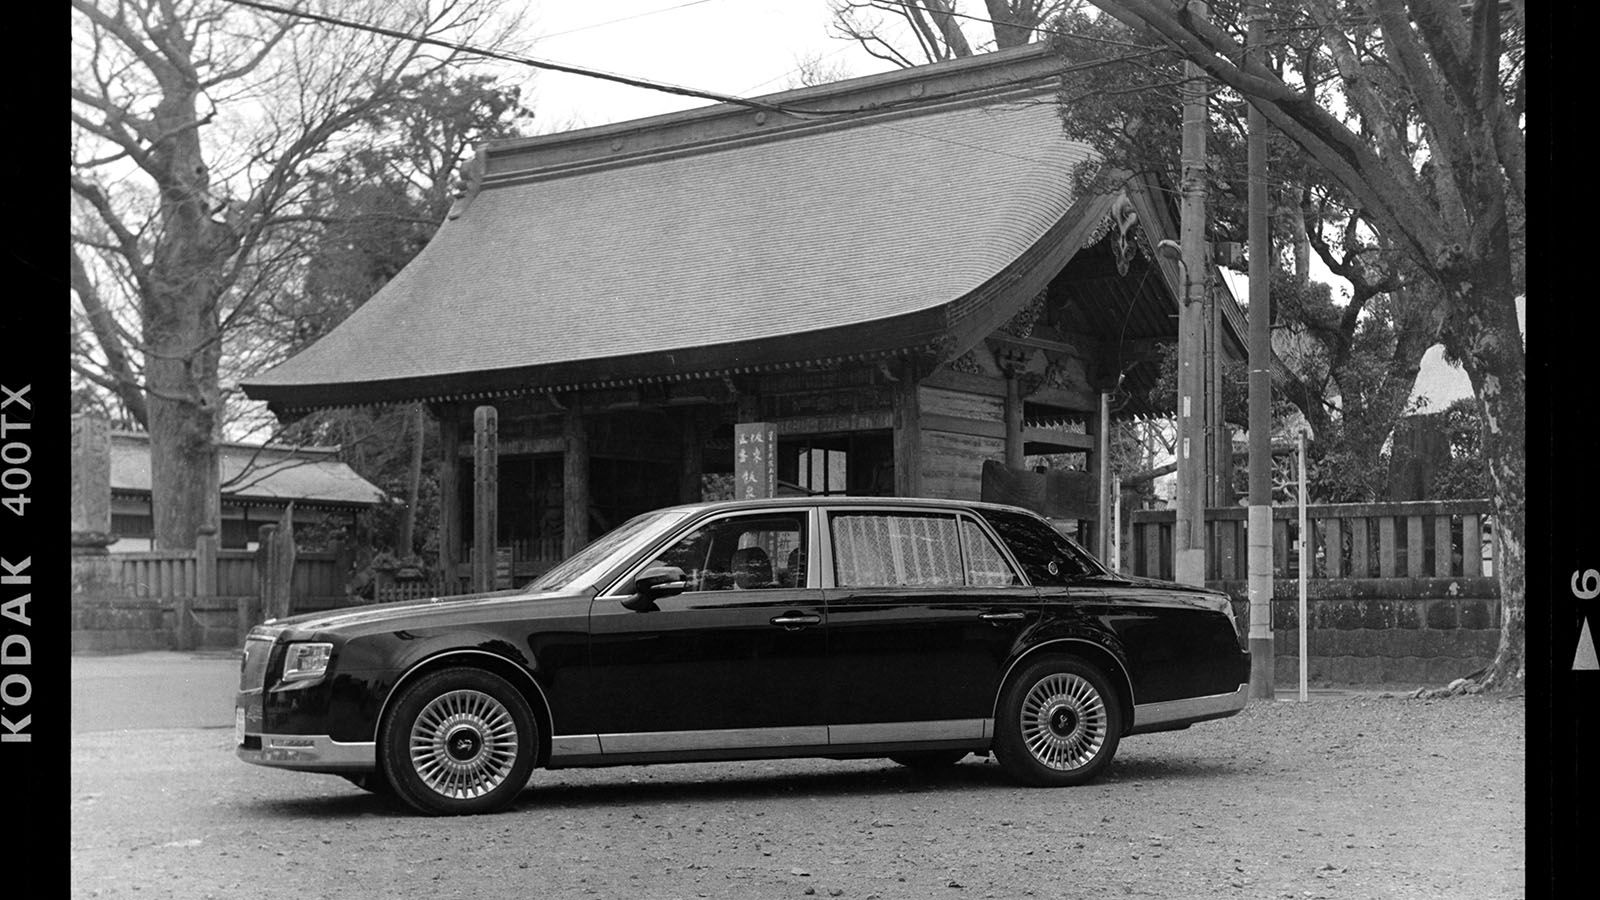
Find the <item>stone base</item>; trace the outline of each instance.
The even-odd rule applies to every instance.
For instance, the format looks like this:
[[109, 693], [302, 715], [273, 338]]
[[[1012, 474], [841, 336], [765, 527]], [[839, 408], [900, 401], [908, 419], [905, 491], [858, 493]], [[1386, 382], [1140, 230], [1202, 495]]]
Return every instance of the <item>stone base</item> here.
[[[1444, 685], [1455, 679], [1469, 675], [1487, 666], [1493, 660], [1491, 655], [1487, 657], [1402, 657], [1310, 656], [1307, 675], [1308, 684], [1322, 686], [1427, 684]], [[1278, 654], [1274, 657], [1274, 682], [1280, 688], [1297, 685], [1299, 678], [1299, 656]]]
[[172, 641], [166, 632], [125, 630], [96, 630], [76, 629], [71, 632], [71, 643], [70, 648], [72, 653], [120, 653], [170, 650]]

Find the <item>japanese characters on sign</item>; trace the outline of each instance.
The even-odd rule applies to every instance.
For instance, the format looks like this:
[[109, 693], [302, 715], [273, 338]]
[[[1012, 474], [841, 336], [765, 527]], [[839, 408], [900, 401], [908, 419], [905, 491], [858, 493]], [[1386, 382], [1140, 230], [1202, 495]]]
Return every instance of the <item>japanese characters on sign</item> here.
[[735, 425], [735, 444], [734, 448], [736, 493], [737, 499], [755, 499], [777, 496], [777, 475], [776, 462], [777, 442], [775, 425], [768, 423], [742, 423]]

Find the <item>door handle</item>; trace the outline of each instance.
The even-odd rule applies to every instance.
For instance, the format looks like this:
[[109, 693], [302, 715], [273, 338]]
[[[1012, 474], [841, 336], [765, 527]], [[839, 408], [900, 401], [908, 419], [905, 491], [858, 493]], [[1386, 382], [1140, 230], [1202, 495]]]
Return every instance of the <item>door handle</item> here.
[[792, 613], [773, 617], [770, 621], [773, 625], [782, 627], [786, 630], [792, 631], [821, 623], [823, 617], [813, 614], [796, 614]]
[[993, 612], [981, 614], [980, 619], [991, 624], [998, 626], [1006, 622], [1019, 621], [1026, 618], [1027, 613], [1019, 611], [1009, 611], [1007, 612]]

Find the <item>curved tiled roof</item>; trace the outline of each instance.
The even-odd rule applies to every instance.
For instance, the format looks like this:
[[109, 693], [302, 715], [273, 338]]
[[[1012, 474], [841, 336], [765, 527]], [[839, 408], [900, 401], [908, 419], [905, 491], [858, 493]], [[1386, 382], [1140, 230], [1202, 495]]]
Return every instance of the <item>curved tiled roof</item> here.
[[[369, 506], [384, 502], [385, 494], [338, 458], [336, 449], [226, 443], [218, 446], [222, 495], [231, 499], [253, 501], [297, 501], [310, 506]], [[110, 488], [117, 493], [148, 494], [151, 490], [150, 438], [145, 433], [120, 431], [110, 434]]]
[[[538, 167], [539, 139], [487, 151], [489, 177], [459, 217], [447, 222], [413, 262], [330, 334], [284, 364], [246, 383], [247, 393], [285, 408], [419, 398], [471, 387], [560, 384], [605, 380], [619, 358], [647, 356], [662, 371], [712, 360], [721, 365], [882, 351], [925, 344], [943, 333], [951, 306], [995, 279], [1061, 221], [1072, 204], [1071, 171], [1088, 149], [1065, 139], [1049, 92], [1026, 101], [1013, 94], [819, 122], [615, 160]], [[634, 138], [659, 120], [646, 120], [635, 128], [595, 129]]]

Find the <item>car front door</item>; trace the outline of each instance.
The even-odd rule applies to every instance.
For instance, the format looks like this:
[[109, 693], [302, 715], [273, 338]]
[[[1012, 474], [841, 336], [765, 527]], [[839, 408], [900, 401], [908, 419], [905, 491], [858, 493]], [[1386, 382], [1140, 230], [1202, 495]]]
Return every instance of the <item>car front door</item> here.
[[638, 566], [632, 577], [650, 567], [673, 566], [683, 570], [688, 589], [644, 603], [623, 601], [635, 596], [629, 578], [617, 590], [596, 598], [591, 614], [591, 681], [596, 707], [593, 713], [604, 755], [665, 753], [712, 756], [765, 747], [823, 746], [827, 743], [823, 685], [826, 660], [826, 617], [821, 589], [813, 586], [809, 562], [812, 526], [810, 509], [798, 507], [723, 515], [690, 527]]
[[830, 569], [825, 575], [829, 622], [830, 740], [835, 746], [895, 742], [980, 740], [985, 737], [1003, 667], [1012, 656], [1021, 633], [1039, 618], [1038, 599], [982, 526], [965, 514], [891, 509], [830, 510], [826, 517]]

